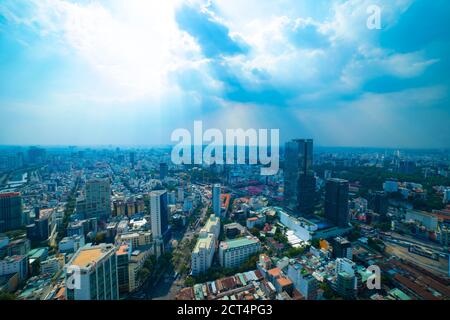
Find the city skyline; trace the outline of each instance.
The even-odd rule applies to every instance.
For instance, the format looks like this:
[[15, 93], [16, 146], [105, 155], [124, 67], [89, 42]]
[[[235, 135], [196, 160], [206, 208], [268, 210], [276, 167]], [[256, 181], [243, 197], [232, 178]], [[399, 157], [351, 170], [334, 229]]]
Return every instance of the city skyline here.
[[[394, 306], [403, 301], [419, 307], [422, 301], [450, 301], [450, 72], [450, 0], [81, 0], [0, 0], [0, 301], [65, 301], [76, 306], [81, 301], [108, 301], [116, 307], [130, 303], [127, 314], [140, 302], [145, 310], [157, 310], [161, 300], [172, 301], [161, 305], [165, 316], [201, 318], [255, 316], [274, 318], [296, 315], [300, 309], [335, 316], [342, 306], [345, 316], [360, 313], [347, 307], [382, 301]], [[96, 308], [103, 318], [107, 308]]]
[[[280, 128], [280, 143], [299, 137], [313, 138], [319, 145], [328, 146], [437, 149], [450, 147], [449, 77], [448, 73], [450, 44], [445, 32], [450, 27], [446, 17], [450, 7], [445, 1], [404, 0], [392, 1], [316, 1], [248, 2], [244, 4], [233, 1], [166, 1], [162, 3], [110, 1], [6, 1], [0, 3], [0, 67], [2, 71], [0, 82], [0, 108], [2, 112], [0, 145], [169, 145], [171, 132], [178, 128], [191, 127], [194, 120], [201, 120], [210, 128]], [[380, 5], [382, 30], [369, 30], [366, 25], [368, 4]]]

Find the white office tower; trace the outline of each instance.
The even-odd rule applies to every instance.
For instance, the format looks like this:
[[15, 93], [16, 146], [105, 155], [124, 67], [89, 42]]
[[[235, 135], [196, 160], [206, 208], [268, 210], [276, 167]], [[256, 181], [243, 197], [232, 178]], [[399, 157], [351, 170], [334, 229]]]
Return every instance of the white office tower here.
[[155, 244], [155, 252], [158, 258], [164, 251], [164, 237], [167, 233], [168, 229], [168, 209], [167, 192], [164, 190], [159, 190], [150, 192], [150, 206], [151, 228], [152, 233]]
[[217, 217], [221, 217], [221, 200], [220, 202], [221, 194], [221, 185], [219, 184], [214, 184], [212, 190], [212, 202], [213, 212]]
[[193, 251], [191, 255], [191, 266], [193, 275], [197, 275], [206, 272], [211, 266], [214, 255], [215, 249], [215, 239], [213, 234], [209, 233], [201, 232], [199, 238]]
[[65, 292], [67, 300], [118, 300], [119, 296], [117, 270], [116, 249], [114, 245], [110, 244], [103, 244], [96, 246], [88, 245], [78, 250], [78, 251], [64, 268], [65, 272]]
[[213, 234], [216, 240], [219, 238], [220, 232], [220, 218], [214, 215], [210, 215], [205, 225], [201, 230], [200, 232], [210, 233]]

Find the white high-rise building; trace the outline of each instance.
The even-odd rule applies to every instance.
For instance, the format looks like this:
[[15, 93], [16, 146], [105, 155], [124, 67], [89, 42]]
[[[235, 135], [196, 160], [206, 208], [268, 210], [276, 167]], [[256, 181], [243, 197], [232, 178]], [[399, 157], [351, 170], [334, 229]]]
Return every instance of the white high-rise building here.
[[152, 233], [156, 248], [155, 247], [155, 252], [158, 257], [164, 252], [164, 237], [168, 231], [168, 207], [167, 192], [164, 190], [159, 190], [150, 192], [150, 206], [151, 228]]
[[220, 232], [220, 217], [219, 219], [216, 215], [212, 214], [207, 221], [205, 225], [201, 230], [200, 232], [211, 233], [213, 234], [216, 240], [219, 238]]
[[193, 275], [197, 275], [206, 272], [211, 266], [214, 255], [215, 249], [215, 245], [216, 241], [214, 235], [211, 233], [201, 233], [199, 238], [193, 251], [191, 255], [191, 266]]
[[152, 233], [154, 238], [162, 237], [167, 230], [168, 226], [168, 217], [167, 198], [167, 194], [165, 190], [158, 191], [152, 191], [150, 194], [150, 205], [151, 227]]
[[205, 225], [200, 231], [199, 238], [193, 251], [191, 257], [191, 264], [192, 274], [195, 275], [206, 272], [211, 266], [216, 246], [220, 232], [220, 218], [216, 217], [215, 215], [211, 215]]
[[111, 244], [103, 244], [96, 246], [88, 245], [82, 248], [75, 254], [64, 268], [66, 276], [65, 283], [65, 292], [67, 300], [118, 300], [119, 296], [117, 270], [116, 247]]
[[221, 200], [220, 202], [221, 194], [221, 185], [219, 184], [214, 184], [212, 190], [212, 202], [213, 212], [216, 216], [221, 217]]

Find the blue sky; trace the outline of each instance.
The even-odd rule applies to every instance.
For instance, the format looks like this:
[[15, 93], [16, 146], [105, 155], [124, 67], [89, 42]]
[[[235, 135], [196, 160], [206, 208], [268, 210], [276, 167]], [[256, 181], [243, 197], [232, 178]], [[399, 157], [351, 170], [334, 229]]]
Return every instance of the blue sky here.
[[[170, 143], [170, 132], [177, 128], [192, 128], [194, 120], [203, 120], [205, 128], [278, 128], [283, 141], [293, 138], [315, 138], [316, 144], [328, 146], [360, 146], [450, 148], [450, 107], [449, 102], [450, 60], [450, 3], [445, 0], [285, 0], [277, 1], [249, 0], [187, 1], [107, 0], [103, 1], [35, 0], [1, 0], [0, 8], [0, 144], [90, 144], [146, 145]], [[373, 3], [381, 8], [382, 30], [370, 30], [366, 27], [367, 9]]]

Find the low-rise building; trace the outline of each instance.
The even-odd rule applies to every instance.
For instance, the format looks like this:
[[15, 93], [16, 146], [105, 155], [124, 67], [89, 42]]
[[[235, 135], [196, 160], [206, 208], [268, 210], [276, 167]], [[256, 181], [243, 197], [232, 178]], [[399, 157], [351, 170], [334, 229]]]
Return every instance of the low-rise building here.
[[60, 269], [61, 271], [61, 259], [60, 259], [56, 257], [52, 257], [54, 258], [47, 259], [41, 262], [41, 267], [40, 265], [41, 270], [41, 274], [56, 274]]
[[132, 292], [138, 289], [144, 279], [140, 279], [139, 272], [144, 265], [146, 259], [152, 254], [153, 254], [152, 250], [136, 250], [131, 253], [129, 260], [129, 266], [128, 270], [129, 274], [129, 292]]
[[121, 234], [118, 239], [119, 239], [119, 243], [128, 243], [131, 248], [132, 251], [140, 247], [152, 245], [152, 240], [153, 242], [151, 231], [139, 231], [135, 232], [132, 232]]
[[85, 240], [84, 235], [75, 235], [67, 237], [66, 237], [61, 240], [58, 245], [58, 249], [60, 253], [74, 253], [78, 251], [79, 249], [85, 245]]
[[260, 242], [257, 238], [253, 237], [244, 237], [240, 238], [221, 242], [219, 248], [219, 261], [221, 265], [226, 268], [235, 268], [240, 266], [244, 262], [252, 255], [260, 251]]
[[28, 257], [23, 255], [21, 256], [18, 255], [14, 256], [8, 256], [1, 260], [0, 261], [0, 276], [18, 273], [19, 277], [19, 281], [21, 282], [27, 279], [28, 275]]
[[310, 300], [315, 300], [317, 297], [318, 281], [304, 268], [298, 263], [293, 264], [289, 265], [287, 276], [292, 280], [294, 288], [298, 290], [305, 299]]

